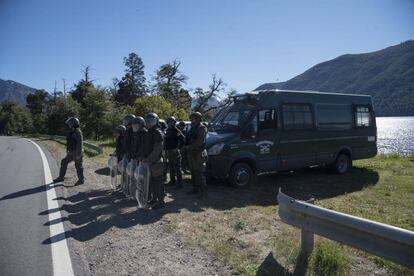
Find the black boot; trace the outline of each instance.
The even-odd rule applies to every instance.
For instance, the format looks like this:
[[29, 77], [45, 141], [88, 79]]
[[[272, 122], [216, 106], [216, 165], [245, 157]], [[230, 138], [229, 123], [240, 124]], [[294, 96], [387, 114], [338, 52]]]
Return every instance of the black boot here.
[[55, 178], [53, 181], [53, 183], [63, 182], [64, 180], [64, 178], [62, 177], [57, 177], [59, 178]]
[[161, 209], [165, 207], [165, 202], [163, 201], [159, 201], [161, 202], [158, 202], [151, 208], [152, 210]]

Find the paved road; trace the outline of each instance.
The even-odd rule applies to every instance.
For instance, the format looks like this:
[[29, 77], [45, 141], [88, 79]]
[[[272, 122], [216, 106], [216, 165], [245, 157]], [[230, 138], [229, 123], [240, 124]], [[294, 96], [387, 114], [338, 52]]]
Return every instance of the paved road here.
[[[52, 255], [51, 245], [46, 243], [50, 236], [48, 221], [48, 205], [46, 195], [45, 175], [42, 160], [39, 151], [34, 144], [25, 139], [14, 137], [0, 137], [0, 275], [53, 275]], [[56, 175], [55, 171], [51, 175]]]

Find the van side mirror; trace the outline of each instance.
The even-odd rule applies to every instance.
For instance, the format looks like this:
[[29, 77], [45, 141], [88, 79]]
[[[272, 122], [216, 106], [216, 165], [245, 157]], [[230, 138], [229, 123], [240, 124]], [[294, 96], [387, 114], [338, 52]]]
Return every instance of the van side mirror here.
[[246, 126], [247, 127], [243, 129], [241, 133], [241, 138], [250, 138], [250, 139], [255, 137], [256, 133], [255, 129], [253, 124], [250, 124]]

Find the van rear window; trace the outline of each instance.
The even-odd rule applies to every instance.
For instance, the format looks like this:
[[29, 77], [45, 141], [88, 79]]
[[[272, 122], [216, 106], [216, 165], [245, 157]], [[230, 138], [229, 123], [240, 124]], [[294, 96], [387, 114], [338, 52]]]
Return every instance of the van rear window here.
[[372, 120], [370, 111], [368, 107], [364, 107], [358, 106], [356, 107], [355, 108], [355, 114], [356, 126], [359, 127], [367, 127], [372, 125]]
[[283, 120], [283, 126], [285, 130], [310, 129], [314, 128], [313, 127], [312, 113], [309, 104], [282, 104]]

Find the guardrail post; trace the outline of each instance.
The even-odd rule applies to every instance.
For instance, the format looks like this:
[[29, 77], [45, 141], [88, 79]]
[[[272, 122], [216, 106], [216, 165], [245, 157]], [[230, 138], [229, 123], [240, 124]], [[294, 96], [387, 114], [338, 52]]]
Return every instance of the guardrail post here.
[[[302, 228], [301, 231], [301, 249], [302, 253], [306, 258], [309, 257], [313, 250], [314, 242], [314, 233], [306, 230]], [[313, 197], [306, 202], [309, 203], [314, 204], [315, 199]]]

